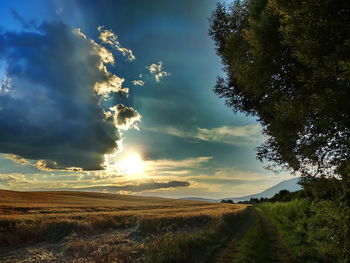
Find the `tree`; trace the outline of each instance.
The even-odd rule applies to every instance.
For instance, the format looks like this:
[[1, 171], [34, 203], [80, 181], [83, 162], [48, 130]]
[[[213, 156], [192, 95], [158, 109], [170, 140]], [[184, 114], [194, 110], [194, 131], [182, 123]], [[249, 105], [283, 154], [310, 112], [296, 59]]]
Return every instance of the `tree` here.
[[223, 199], [222, 201], [221, 199], [221, 203], [223, 203], [234, 204], [233, 200], [227, 200]]
[[218, 77], [217, 83], [214, 89], [219, 96], [225, 98], [227, 106], [236, 111], [241, 111], [256, 118], [261, 123], [267, 139], [258, 149], [257, 155], [260, 160], [273, 161], [275, 167], [280, 167], [294, 171], [300, 171], [304, 175], [319, 176], [333, 175], [349, 178], [350, 172], [350, 1], [344, 0], [333, 1], [307, 0], [247, 0], [234, 2], [229, 6], [219, 3], [212, 15], [209, 33], [215, 41], [218, 54], [221, 58], [227, 78]]
[[292, 198], [292, 193], [287, 190], [280, 190], [279, 192], [274, 195], [271, 199], [273, 202], [279, 201], [282, 202], [290, 201]]

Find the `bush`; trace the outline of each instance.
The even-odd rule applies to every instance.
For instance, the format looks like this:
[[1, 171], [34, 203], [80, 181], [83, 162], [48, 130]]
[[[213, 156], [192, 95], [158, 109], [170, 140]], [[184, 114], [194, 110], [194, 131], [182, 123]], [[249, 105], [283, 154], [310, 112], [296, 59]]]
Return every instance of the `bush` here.
[[334, 201], [326, 201], [312, 202], [305, 199], [298, 200], [287, 202], [265, 203], [259, 204], [258, 208], [267, 214], [276, 224], [281, 233], [283, 240], [293, 253], [295, 261], [299, 262], [303, 261], [310, 262], [348, 262], [348, 256], [350, 252], [346, 240], [346, 236], [349, 219], [349, 211], [339, 203]]

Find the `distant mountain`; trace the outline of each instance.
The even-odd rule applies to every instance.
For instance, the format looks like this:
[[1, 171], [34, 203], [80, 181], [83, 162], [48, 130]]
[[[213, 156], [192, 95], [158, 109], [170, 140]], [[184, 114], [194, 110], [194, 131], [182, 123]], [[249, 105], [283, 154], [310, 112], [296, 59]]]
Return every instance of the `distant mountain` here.
[[233, 200], [234, 202], [241, 201], [245, 201], [250, 199], [251, 198], [270, 198], [280, 191], [283, 190], [287, 190], [291, 192], [294, 192], [302, 189], [302, 188], [298, 183], [298, 182], [300, 178], [294, 178], [289, 180], [283, 181], [274, 186], [263, 191], [263, 192], [251, 195], [241, 197], [223, 198], [226, 200]]
[[232, 200], [235, 202], [242, 201], [246, 201], [250, 199], [251, 198], [270, 198], [280, 191], [283, 190], [287, 190], [291, 192], [294, 192], [302, 189], [302, 188], [298, 183], [298, 182], [300, 178], [294, 178], [292, 179], [283, 181], [274, 186], [263, 191], [259, 193], [251, 195], [240, 197], [234, 197], [219, 199], [214, 199], [200, 198], [194, 197], [182, 198], [180, 199], [187, 200], [200, 201], [213, 202], [217, 202], [223, 200]]

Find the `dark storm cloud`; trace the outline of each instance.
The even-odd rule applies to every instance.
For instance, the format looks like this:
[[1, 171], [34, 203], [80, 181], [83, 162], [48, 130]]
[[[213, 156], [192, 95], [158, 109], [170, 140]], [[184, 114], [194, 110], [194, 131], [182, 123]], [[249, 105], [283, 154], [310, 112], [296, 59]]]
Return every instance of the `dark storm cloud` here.
[[121, 129], [128, 129], [131, 127], [135, 126], [137, 122], [139, 122], [141, 118], [141, 116], [134, 108], [126, 106], [122, 104], [118, 104], [114, 106], [109, 109], [114, 112], [114, 122], [117, 127]]
[[104, 60], [98, 53], [99, 46], [76, 31], [61, 22], [45, 22], [39, 26], [32, 32], [5, 32], [0, 34], [0, 60], [5, 66], [7, 87], [0, 89], [0, 152], [18, 155], [24, 158], [38, 160], [46, 160], [46, 164], [54, 164], [60, 167], [80, 167], [87, 170], [101, 169], [104, 154], [110, 152], [116, 148], [116, 141], [120, 138], [117, 129], [112, 121], [105, 120], [105, 114], [98, 104], [100, 99], [93, 91], [95, 83], [106, 81], [110, 75], [106, 76], [106, 71], [101, 68], [101, 64]]
[[190, 185], [190, 183], [186, 181], [178, 181], [158, 182], [153, 181], [149, 182], [133, 184], [120, 185], [114, 186], [110, 185], [100, 186], [89, 187], [76, 189], [74, 190], [91, 191], [107, 191], [111, 193], [115, 193], [120, 191], [133, 192], [139, 192], [148, 191], [167, 188], [182, 187], [186, 187]]

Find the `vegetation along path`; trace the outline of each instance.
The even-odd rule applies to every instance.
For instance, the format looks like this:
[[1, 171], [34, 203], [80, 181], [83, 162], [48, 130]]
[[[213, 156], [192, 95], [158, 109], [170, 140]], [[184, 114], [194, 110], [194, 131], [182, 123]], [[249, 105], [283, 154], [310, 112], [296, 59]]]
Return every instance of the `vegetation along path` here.
[[288, 252], [281, 241], [276, 228], [270, 220], [259, 210], [255, 208], [250, 208], [245, 212], [243, 217], [235, 224], [229, 237], [219, 246], [213, 249], [211, 256], [207, 257], [203, 262], [227, 263], [238, 262], [236, 263], [251, 262], [288, 263], [292, 262]]

